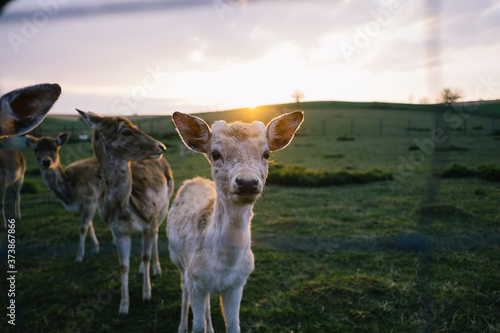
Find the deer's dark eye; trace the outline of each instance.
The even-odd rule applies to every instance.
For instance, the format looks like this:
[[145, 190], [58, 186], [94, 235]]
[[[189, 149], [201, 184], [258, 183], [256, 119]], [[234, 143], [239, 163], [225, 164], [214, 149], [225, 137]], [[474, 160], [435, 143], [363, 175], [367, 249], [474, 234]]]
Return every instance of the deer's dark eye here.
[[122, 130], [121, 134], [124, 136], [132, 136], [133, 134], [132, 130], [130, 129], [126, 129]]
[[213, 161], [215, 161], [219, 160], [222, 156], [219, 151], [215, 150], [211, 152], [211, 154]]
[[263, 153], [263, 158], [267, 160], [270, 156], [270, 152], [271, 151], [267, 150]]

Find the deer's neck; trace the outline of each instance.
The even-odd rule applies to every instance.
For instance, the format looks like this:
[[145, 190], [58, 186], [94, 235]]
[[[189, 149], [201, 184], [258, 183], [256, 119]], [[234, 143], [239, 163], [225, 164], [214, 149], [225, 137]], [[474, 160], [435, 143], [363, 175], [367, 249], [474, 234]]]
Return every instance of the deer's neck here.
[[129, 161], [107, 156], [103, 164], [102, 162], [102, 171], [105, 187], [104, 189], [105, 201], [109, 206], [108, 208], [118, 210], [124, 209], [127, 207], [130, 197], [132, 188], [130, 164]]
[[100, 166], [104, 181], [104, 196], [101, 200], [101, 204], [106, 212], [115, 211], [126, 210], [130, 197], [132, 188], [130, 162], [126, 160], [118, 158], [110, 154], [106, 151], [106, 147], [102, 144], [102, 140], [94, 133], [93, 147], [96, 158]]
[[63, 204], [68, 206], [72, 204], [73, 200], [69, 183], [67, 176], [61, 165], [60, 161], [58, 161], [55, 168], [47, 170], [48, 169], [42, 169], [42, 175], [47, 185], [57, 198], [63, 202]]
[[221, 195], [217, 195], [213, 216], [212, 215], [213, 220], [211, 224], [213, 230], [214, 240], [219, 244], [239, 249], [245, 249], [250, 248], [250, 240], [251, 238], [250, 225], [253, 214], [253, 205], [238, 205], [231, 202], [222, 196]]

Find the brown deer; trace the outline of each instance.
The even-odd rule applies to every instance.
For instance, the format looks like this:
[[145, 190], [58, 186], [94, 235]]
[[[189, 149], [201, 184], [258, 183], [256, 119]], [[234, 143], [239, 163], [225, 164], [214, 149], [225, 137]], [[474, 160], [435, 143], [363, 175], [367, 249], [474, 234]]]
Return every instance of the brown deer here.
[[37, 138], [26, 134], [28, 141], [34, 149], [35, 156], [40, 168], [42, 176], [47, 186], [62, 203], [68, 211], [76, 212], [81, 216], [80, 233], [80, 239], [78, 251], [75, 261], [78, 263], [82, 262], [85, 252], [85, 240], [87, 232], [90, 230], [90, 235], [94, 243], [93, 254], [99, 253], [99, 243], [96, 237], [92, 221], [96, 211], [99, 192], [99, 185], [102, 178], [98, 162], [95, 157], [77, 161], [63, 168], [60, 160], [59, 151], [62, 146], [68, 141], [69, 137], [68, 133], [61, 133], [57, 138], [47, 137]]
[[[166, 149], [163, 144], [155, 140], [140, 130], [127, 119], [123, 117], [104, 117], [91, 112], [85, 112], [77, 110], [88, 125], [94, 130], [93, 141], [93, 149], [103, 177], [101, 184], [98, 202], [101, 217], [108, 225], [112, 233], [117, 249], [121, 273], [121, 298], [118, 319], [124, 319], [129, 311], [128, 275], [131, 244], [131, 233], [136, 232], [142, 232], [142, 258], [140, 270], [143, 275], [143, 301], [147, 303], [151, 298], [151, 288], [149, 270], [151, 251], [157, 253], [158, 228], [165, 218], [168, 211], [169, 200], [173, 191], [173, 177], [172, 172], [166, 160], [161, 157]], [[154, 274], [160, 274], [159, 262], [153, 265]], [[131, 161], [136, 161], [131, 168]]]
[[[3, 136], [20, 135], [26, 133], [32, 129], [42, 121], [49, 110], [57, 100], [61, 92], [60, 86], [56, 84], [41, 84], [11, 91], [0, 98], [0, 138]], [[7, 188], [11, 187], [14, 191], [14, 217], [17, 221], [21, 217], [20, 208], [20, 191], [24, 180], [24, 176], [26, 168], [26, 162], [24, 156], [18, 151], [14, 149], [0, 149], [0, 204], [4, 219], [4, 226], [7, 226], [7, 218], [5, 210], [5, 197]]]
[[167, 218], [167, 229], [170, 257], [181, 273], [182, 303], [181, 320], [178, 332], [187, 332], [189, 304], [193, 313], [193, 332], [213, 332], [210, 313], [210, 293], [220, 293], [227, 332], [240, 332], [239, 319], [239, 311], [243, 288], [249, 275], [254, 270], [254, 257], [250, 248], [251, 240], [250, 224], [253, 214], [253, 206], [262, 192], [268, 173], [268, 159], [271, 152], [283, 149], [289, 144], [303, 120], [303, 112], [297, 111], [274, 119], [267, 126], [258, 121], [248, 124], [238, 122], [227, 125], [224, 121], [216, 121], [211, 128], [201, 119], [177, 112], [173, 114], [173, 120], [180, 136], [187, 147], [197, 152], [203, 153], [211, 164], [213, 181], [199, 177], [186, 181], [179, 190]]

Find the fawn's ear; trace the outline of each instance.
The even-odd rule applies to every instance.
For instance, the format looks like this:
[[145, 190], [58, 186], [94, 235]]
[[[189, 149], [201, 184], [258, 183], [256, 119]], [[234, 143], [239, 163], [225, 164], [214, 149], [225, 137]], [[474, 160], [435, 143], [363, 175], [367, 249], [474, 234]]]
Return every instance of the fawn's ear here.
[[290, 143], [303, 120], [304, 116], [302, 111], [296, 111], [291, 113], [285, 114], [274, 119], [267, 125], [266, 129], [268, 144], [270, 151], [275, 151], [280, 150], [284, 148]]
[[190, 149], [196, 152], [208, 153], [210, 136], [211, 136], [211, 132], [209, 127], [202, 119], [192, 116], [178, 112], [174, 112], [172, 119], [181, 138], [185, 145]]
[[36, 143], [39, 139], [30, 135], [25, 135], [26, 139], [27, 137], [27, 142], [34, 148], [36, 147]]
[[68, 140], [69, 138], [69, 134], [65, 132], [63, 132], [59, 134], [56, 140], [57, 145], [60, 146], [64, 145]]
[[57, 100], [61, 93], [61, 87], [57, 84], [41, 84], [19, 89], [10, 92], [3, 96], [0, 101], [0, 135], [21, 135], [27, 133], [39, 124], [44, 118], [53, 105]]
[[102, 120], [103, 117], [99, 115], [89, 111], [90, 112], [85, 112], [78, 109], [76, 109], [80, 115], [90, 128], [95, 129], [97, 129]]

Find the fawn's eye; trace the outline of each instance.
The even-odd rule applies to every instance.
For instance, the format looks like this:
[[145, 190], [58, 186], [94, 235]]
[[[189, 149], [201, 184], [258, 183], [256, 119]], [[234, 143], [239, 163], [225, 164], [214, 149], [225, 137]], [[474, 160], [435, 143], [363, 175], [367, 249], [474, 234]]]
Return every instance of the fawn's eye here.
[[121, 131], [121, 134], [124, 136], [132, 136], [133, 134], [132, 130], [130, 129], [125, 129]]
[[211, 154], [213, 161], [217, 161], [218, 160], [222, 157], [219, 151], [215, 150], [211, 152]]
[[267, 160], [270, 156], [270, 152], [271, 151], [267, 150], [263, 153], [263, 158]]

